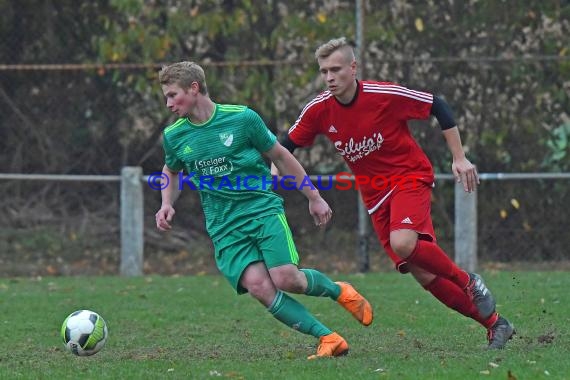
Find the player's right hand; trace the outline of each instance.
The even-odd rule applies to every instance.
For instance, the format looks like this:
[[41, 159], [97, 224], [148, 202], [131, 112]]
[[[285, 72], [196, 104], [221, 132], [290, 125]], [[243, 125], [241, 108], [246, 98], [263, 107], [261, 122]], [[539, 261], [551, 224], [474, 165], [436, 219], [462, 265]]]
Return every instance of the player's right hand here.
[[170, 205], [162, 205], [158, 212], [155, 215], [156, 225], [157, 229], [163, 231], [167, 231], [171, 229], [171, 222], [175, 213], [174, 208]]
[[478, 173], [475, 165], [474, 165], [466, 158], [458, 160], [454, 160], [452, 164], [452, 171], [457, 182], [463, 184], [464, 191], [469, 193], [475, 191], [477, 186], [480, 182]]
[[320, 196], [316, 198], [309, 200], [309, 211], [314, 221], [315, 225], [319, 227], [323, 227], [331, 220], [332, 216], [332, 211], [328, 203]]

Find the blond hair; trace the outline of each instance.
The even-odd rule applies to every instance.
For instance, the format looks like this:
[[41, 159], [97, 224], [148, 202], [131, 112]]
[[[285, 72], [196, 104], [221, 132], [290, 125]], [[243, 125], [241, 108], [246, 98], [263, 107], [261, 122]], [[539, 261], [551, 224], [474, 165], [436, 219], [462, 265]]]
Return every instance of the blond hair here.
[[347, 41], [345, 37], [340, 38], [332, 39], [318, 47], [315, 52], [315, 57], [317, 60], [326, 58], [336, 51], [341, 51], [346, 59], [351, 62], [355, 60], [354, 52], [352, 47]]
[[193, 82], [197, 82], [199, 86], [199, 92], [204, 95], [208, 93], [204, 69], [194, 62], [187, 61], [183, 61], [172, 64], [163, 66], [159, 73], [159, 81], [161, 85], [167, 85], [178, 84], [183, 90], [188, 90]]

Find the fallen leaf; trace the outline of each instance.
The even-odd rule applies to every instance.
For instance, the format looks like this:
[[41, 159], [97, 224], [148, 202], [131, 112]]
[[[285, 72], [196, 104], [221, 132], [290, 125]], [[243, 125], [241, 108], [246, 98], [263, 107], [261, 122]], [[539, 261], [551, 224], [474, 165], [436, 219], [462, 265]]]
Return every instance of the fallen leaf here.
[[424, 26], [423, 21], [421, 18], [416, 18], [415, 21], [415, 26], [418, 31], [421, 32], [424, 30]]

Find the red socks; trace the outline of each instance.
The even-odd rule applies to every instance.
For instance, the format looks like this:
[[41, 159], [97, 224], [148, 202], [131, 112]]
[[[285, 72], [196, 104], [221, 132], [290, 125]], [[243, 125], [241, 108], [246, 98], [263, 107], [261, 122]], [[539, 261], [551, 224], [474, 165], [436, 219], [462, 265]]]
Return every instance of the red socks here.
[[415, 249], [412, 252], [406, 259], [406, 261], [438, 276], [430, 283], [424, 287], [428, 291], [434, 295], [437, 299], [448, 307], [466, 316], [475, 320], [488, 329], [494, 325], [498, 318], [498, 314], [496, 312], [486, 319], [482, 319], [478, 312], [477, 308], [465, 290], [469, 282], [469, 277], [468, 273], [457, 266], [436, 243], [418, 239]]
[[455, 264], [438, 245], [433, 242], [418, 239], [415, 249], [412, 252], [406, 259], [406, 261], [438, 276], [440, 276], [450, 280], [462, 290], [466, 288], [469, 282], [469, 275]]
[[495, 324], [498, 318], [498, 314], [495, 312], [490, 317], [485, 320], [481, 318], [476, 307], [464, 290], [449, 280], [439, 276], [430, 283], [424, 287], [428, 291], [441, 302], [451, 309], [455, 310], [463, 315], [475, 320], [488, 329]]

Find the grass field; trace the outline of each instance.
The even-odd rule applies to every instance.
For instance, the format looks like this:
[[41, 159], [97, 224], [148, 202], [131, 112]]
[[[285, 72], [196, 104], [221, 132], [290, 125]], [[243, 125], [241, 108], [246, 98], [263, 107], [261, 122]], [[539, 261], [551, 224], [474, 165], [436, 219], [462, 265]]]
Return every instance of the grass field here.
[[[276, 321], [250, 296], [236, 296], [223, 278], [218, 276], [122, 278], [118, 277], [76, 277], [0, 279], [0, 379], [206, 379], [223, 378], [246, 379], [535, 379], [570, 379], [569, 301], [570, 275], [566, 272], [483, 272], [487, 284], [495, 293], [500, 311], [515, 323], [518, 334], [504, 351], [485, 351], [485, 330], [473, 321], [446, 309], [415, 283], [411, 277], [384, 273], [334, 277], [335, 280], [350, 280], [375, 306], [375, 322], [368, 328], [362, 327], [345, 311], [329, 299], [298, 296], [301, 301], [327, 325], [344, 336], [352, 347], [347, 357], [309, 361], [305, 357], [315, 351], [316, 339], [290, 330]], [[101, 352], [91, 357], [76, 357], [65, 351], [59, 335], [60, 324], [70, 312], [83, 308], [95, 310], [106, 319], [109, 329], [109, 341]]]

